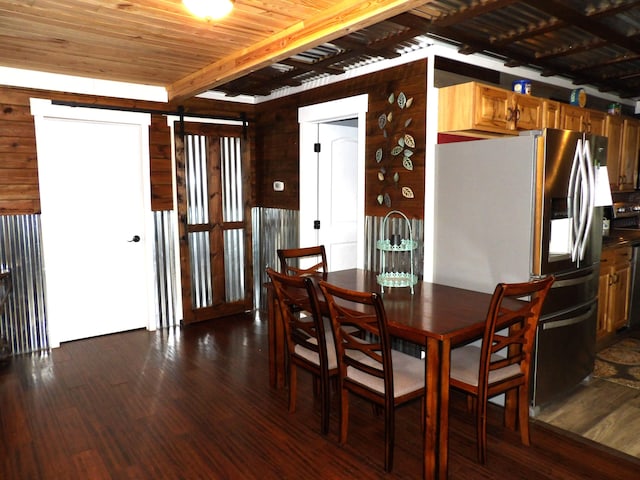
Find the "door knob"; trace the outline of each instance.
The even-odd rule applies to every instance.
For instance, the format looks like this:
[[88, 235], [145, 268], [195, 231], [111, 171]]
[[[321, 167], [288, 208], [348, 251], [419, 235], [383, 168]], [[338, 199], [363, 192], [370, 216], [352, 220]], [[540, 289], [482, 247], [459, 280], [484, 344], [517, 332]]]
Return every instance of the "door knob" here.
[[136, 243], [140, 241], [140, 236], [136, 235], [134, 235], [131, 240], [128, 241], [130, 242], [134, 242]]

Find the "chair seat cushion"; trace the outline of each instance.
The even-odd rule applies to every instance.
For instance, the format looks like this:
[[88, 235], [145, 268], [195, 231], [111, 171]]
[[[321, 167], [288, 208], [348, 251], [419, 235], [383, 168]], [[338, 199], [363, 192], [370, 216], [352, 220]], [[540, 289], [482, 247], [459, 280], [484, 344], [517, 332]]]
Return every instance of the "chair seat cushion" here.
[[[337, 369], [337, 358], [334, 339], [331, 329], [325, 330], [325, 336], [327, 348], [328, 369], [330, 370]], [[307, 348], [300, 344], [296, 344], [294, 350], [294, 354], [316, 365], [320, 366], [319, 354], [314, 350]], [[317, 339], [314, 337], [310, 337], [308, 341], [309, 344], [317, 345]]]
[[[481, 348], [474, 345], [466, 345], [461, 347], [453, 349], [451, 353], [451, 370], [450, 377], [458, 381], [474, 386], [478, 386], [478, 382]], [[495, 383], [511, 377], [517, 376], [521, 374], [520, 366], [517, 364], [513, 364], [500, 369], [491, 371], [488, 380], [489, 384]], [[503, 358], [499, 355], [493, 354], [491, 360]]]
[[[391, 350], [392, 356], [393, 371], [394, 397], [402, 396], [420, 389], [424, 389], [425, 383], [425, 361], [411, 356], [399, 351]], [[365, 373], [352, 367], [347, 367], [347, 377], [356, 382], [361, 384], [374, 391], [384, 394], [384, 380]], [[362, 353], [359, 353], [353, 356], [360, 361], [381, 370], [381, 365]]]

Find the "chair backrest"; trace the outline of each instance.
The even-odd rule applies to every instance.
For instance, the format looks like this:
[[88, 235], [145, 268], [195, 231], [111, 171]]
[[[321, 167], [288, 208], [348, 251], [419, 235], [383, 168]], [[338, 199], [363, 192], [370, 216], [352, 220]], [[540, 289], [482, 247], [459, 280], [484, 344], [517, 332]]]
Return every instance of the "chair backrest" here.
[[[344, 379], [348, 376], [354, 379], [363, 378], [362, 384], [367, 385], [371, 383], [371, 376], [380, 379], [383, 384], [386, 400], [392, 403], [394, 398], [391, 348], [387, 325], [387, 319], [381, 295], [374, 292], [361, 292], [342, 288], [320, 280], [319, 285], [325, 297], [332, 321], [340, 371], [340, 378]], [[349, 368], [353, 369], [346, 375]]]
[[520, 366], [520, 374], [515, 376], [528, 384], [529, 378], [532, 354], [538, 323], [545, 298], [554, 280], [553, 275], [544, 279], [520, 283], [500, 283], [495, 288], [487, 315], [487, 320], [482, 345], [478, 383], [479, 389], [486, 388], [488, 382], [492, 383], [503, 378], [501, 373], [511, 372], [505, 379], [513, 380], [514, 365]]
[[300, 345], [306, 349], [316, 352], [319, 356], [320, 368], [328, 369], [327, 342], [316, 289], [310, 277], [285, 275], [267, 267], [266, 271], [271, 280], [282, 317], [286, 336], [288, 350], [290, 354], [294, 354], [296, 345]]
[[[281, 273], [289, 275], [300, 275], [311, 274], [321, 272], [326, 273], [328, 269], [324, 244], [316, 246], [299, 248], [283, 249], [276, 250], [279, 258], [281, 266]], [[311, 266], [300, 268], [300, 261], [308, 260], [317, 262]]]

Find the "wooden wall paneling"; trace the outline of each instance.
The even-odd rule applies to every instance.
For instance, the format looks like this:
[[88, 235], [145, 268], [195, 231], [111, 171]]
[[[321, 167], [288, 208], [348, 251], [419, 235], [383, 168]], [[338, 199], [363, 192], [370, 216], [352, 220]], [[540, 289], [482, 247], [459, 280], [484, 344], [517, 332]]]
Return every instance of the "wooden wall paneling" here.
[[40, 213], [40, 207], [34, 122], [30, 113], [29, 96], [13, 93], [9, 95], [0, 94], [0, 214], [5, 215], [26, 213]]
[[[299, 210], [299, 142], [298, 109], [300, 105], [297, 97], [287, 97], [258, 105], [256, 119], [256, 204], [260, 206], [295, 210]], [[285, 182], [285, 190], [281, 192], [274, 192], [272, 187], [274, 179]]]
[[[365, 197], [365, 214], [369, 216], [384, 216], [391, 210], [400, 210], [411, 218], [424, 218], [424, 176], [426, 133], [426, 62], [416, 63], [394, 69], [381, 78], [380, 87], [369, 93], [369, 109], [367, 117]], [[406, 102], [404, 108], [400, 107], [398, 100], [402, 94]], [[376, 153], [380, 148], [382, 153], [382, 158], [378, 163]], [[409, 189], [412, 196], [405, 196], [403, 189]], [[383, 173], [384, 180], [380, 180], [378, 173]], [[410, 139], [415, 142], [415, 146], [411, 147]], [[380, 195], [383, 200], [382, 205], [378, 199]], [[393, 176], [398, 175], [398, 182]]]
[[[34, 120], [30, 112], [30, 97], [96, 105], [113, 106], [119, 108], [141, 109], [167, 111], [178, 111], [178, 105], [172, 104], [57, 92], [42, 90], [11, 87], [0, 87], [0, 214], [27, 214], [40, 213], [40, 203], [37, 170], [37, 159]], [[170, 132], [164, 115], [153, 114], [150, 129], [150, 159], [152, 210], [157, 211], [173, 209], [173, 191], [171, 165], [171, 145]], [[192, 114], [240, 118], [244, 114], [248, 119], [252, 119], [255, 109], [254, 105], [195, 98], [184, 102], [183, 108], [186, 115]]]
[[149, 136], [151, 196], [151, 207], [153, 211], [173, 210], [173, 187], [172, 156], [170, 140], [170, 129], [164, 116], [155, 114], [151, 116], [151, 120]]
[[[426, 103], [426, 59], [412, 63], [293, 95], [284, 98], [258, 104], [256, 109], [258, 158], [257, 165], [257, 205], [265, 207], [291, 209], [299, 209], [298, 185], [299, 177], [299, 129], [297, 111], [299, 107], [320, 103], [365, 93], [369, 94], [369, 113], [367, 117], [365, 211], [365, 215], [384, 216], [390, 209], [377, 203], [377, 197], [380, 187], [377, 172], [379, 167], [375, 159], [375, 151], [380, 144], [380, 130], [377, 123], [380, 112], [388, 110], [388, 94], [394, 91], [396, 95], [402, 90], [407, 97], [414, 97], [410, 108], [412, 121], [410, 131], [418, 146], [412, 157], [414, 168], [411, 172], [399, 172], [402, 184], [410, 187], [414, 193], [414, 199], [406, 199], [391, 189], [396, 186], [386, 186], [387, 190], [393, 194], [391, 209], [400, 209], [411, 218], [422, 218], [424, 207], [424, 162]], [[285, 192], [274, 192], [272, 188], [273, 179], [285, 181]]]

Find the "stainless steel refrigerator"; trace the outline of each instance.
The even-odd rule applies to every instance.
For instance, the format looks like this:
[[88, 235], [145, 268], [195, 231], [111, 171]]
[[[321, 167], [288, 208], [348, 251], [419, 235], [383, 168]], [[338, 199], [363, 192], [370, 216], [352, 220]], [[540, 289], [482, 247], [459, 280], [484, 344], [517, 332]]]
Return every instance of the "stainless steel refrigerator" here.
[[572, 389], [592, 373], [594, 364], [600, 251], [602, 244], [602, 207], [598, 207], [600, 192], [609, 189], [605, 171], [607, 139], [571, 131], [546, 129], [508, 138], [469, 141], [437, 145], [435, 164], [434, 282], [491, 293], [498, 282], [519, 282], [551, 274], [557, 277], [546, 302], [537, 333], [532, 390], [532, 406], [535, 412], [538, 407]]

